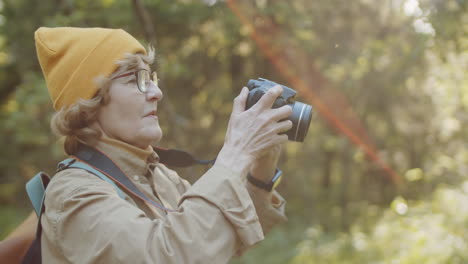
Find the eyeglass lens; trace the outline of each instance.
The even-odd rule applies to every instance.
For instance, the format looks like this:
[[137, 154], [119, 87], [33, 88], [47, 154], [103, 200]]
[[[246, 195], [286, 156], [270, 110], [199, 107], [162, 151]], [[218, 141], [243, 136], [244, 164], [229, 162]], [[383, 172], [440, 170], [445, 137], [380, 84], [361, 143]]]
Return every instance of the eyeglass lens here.
[[147, 92], [152, 82], [157, 86], [158, 84], [157, 76], [155, 72], [152, 73], [153, 80], [152, 80], [148, 71], [144, 70], [141, 70], [137, 72], [137, 81], [138, 89], [142, 92], [144, 93]]
[[148, 89], [149, 83], [149, 75], [147, 71], [145, 70], [141, 70], [137, 72], [137, 82], [138, 88], [141, 92], [145, 93]]

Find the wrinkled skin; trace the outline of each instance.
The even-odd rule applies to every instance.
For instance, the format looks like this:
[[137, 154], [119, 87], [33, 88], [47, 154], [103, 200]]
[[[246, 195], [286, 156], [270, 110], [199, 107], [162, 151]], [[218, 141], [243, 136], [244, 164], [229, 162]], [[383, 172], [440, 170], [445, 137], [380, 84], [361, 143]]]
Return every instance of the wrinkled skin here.
[[258, 179], [266, 182], [272, 178], [278, 160], [281, 147], [279, 146], [288, 140], [287, 135], [280, 133], [288, 131], [292, 126], [292, 121], [284, 119], [291, 115], [292, 111], [291, 107], [286, 105], [282, 107], [274, 109], [271, 108], [275, 100], [282, 92], [282, 86], [276, 86], [271, 89], [253, 106], [245, 111], [245, 105], [248, 94], [248, 90], [245, 86], [239, 95], [235, 98], [232, 112], [226, 134], [224, 145], [219, 154], [216, 162], [235, 171], [240, 172], [244, 175], [251, 169], [252, 175]]
[[[162, 138], [162, 134], [157, 113], [157, 104], [162, 99], [163, 94], [159, 87], [153, 82], [147, 92], [143, 93], [138, 90], [135, 76], [131, 75], [126, 77], [116, 79], [112, 81], [109, 91], [110, 100], [107, 104], [101, 107], [98, 114], [97, 123], [105, 134], [110, 137], [144, 149], [148, 148], [150, 144], [158, 142]], [[148, 64], [140, 62], [139, 69], [144, 69], [150, 71]], [[120, 73], [127, 73], [125, 71]]]

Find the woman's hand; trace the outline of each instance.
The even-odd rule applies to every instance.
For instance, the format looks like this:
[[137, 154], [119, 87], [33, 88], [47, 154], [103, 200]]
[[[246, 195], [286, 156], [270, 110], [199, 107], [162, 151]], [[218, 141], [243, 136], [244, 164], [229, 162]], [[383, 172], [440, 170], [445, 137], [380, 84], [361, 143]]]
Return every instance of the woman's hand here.
[[291, 129], [293, 123], [289, 120], [284, 120], [292, 114], [292, 108], [286, 105], [272, 110], [272, 106], [277, 97], [282, 93], [282, 87], [278, 85], [268, 90], [257, 103], [247, 110], [245, 110], [246, 101], [248, 96], [248, 89], [244, 87], [239, 95], [234, 100], [233, 110], [229, 122], [224, 144], [217, 158], [216, 163], [221, 164], [235, 171], [241, 172], [245, 175], [254, 161], [263, 156], [272, 147], [288, 141], [287, 135], [281, 133]]

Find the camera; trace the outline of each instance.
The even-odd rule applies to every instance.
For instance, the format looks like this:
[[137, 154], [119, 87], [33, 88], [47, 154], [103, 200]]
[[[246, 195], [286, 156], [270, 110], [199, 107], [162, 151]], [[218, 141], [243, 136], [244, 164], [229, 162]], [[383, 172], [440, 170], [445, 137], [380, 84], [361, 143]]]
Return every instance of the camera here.
[[282, 93], [275, 101], [272, 108], [278, 108], [285, 105], [291, 105], [293, 112], [286, 120], [291, 120], [293, 124], [292, 128], [285, 133], [290, 141], [303, 142], [306, 135], [309, 129], [310, 123], [312, 116], [312, 106], [298, 101], [295, 101], [296, 91], [288, 87], [263, 78], [259, 78], [256, 80], [249, 80], [247, 86], [249, 90], [249, 93], [246, 104], [246, 109], [251, 107], [271, 88], [277, 85], [281, 85], [283, 89]]

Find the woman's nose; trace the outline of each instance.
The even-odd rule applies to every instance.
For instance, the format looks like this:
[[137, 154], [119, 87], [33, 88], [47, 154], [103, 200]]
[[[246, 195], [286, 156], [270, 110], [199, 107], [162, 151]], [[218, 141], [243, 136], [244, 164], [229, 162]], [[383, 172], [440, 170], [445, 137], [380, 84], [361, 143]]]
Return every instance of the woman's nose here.
[[148, 89], [145, 94], [147, 100], [150, 101], [156, 100], [157, 101], [161, 100], [163, 98], [163, 94], [160, 88], [153, 82], [151, 82], [151, 83], [148, 88]]

